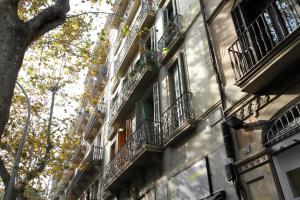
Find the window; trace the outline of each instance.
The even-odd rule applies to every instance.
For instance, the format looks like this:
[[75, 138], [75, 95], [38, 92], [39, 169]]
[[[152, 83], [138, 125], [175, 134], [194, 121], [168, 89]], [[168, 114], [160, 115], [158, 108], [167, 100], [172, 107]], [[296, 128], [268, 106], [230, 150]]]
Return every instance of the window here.
[[157, 50], [156, 41], [157, 43], [156, 38], [156, 29], [154, 25], [150, 30], [150, 33], [148, 37], [145, 41], [146, 41], [145, 44], [145, 49], [151, 50], [153, 51]]
[[187, 91], [186, 76], [184, 64], [183, 55], [184, 54], [180, 53], [178, 58], [173, 64], [170, 69], [169, 73], [170, 77], [170, 103], [172, 107], [173, 105], [173, 109], [170, 110], [174, 113], [171, 113], [172, 117], [175, 117], [174, 122], [177, 127], [182, 121], [186, 120], [186, 110], [188, 109], [187, 104], [188, 98], [186, 95]]
[[169, 23], [173, 21], [176, 15], [176, 8], [175, 1], [170, 1], [168, 5], [166, 7], [164, 11], [163, 9], [164, 25], [164, 30], [166, 30], [169, 24]]

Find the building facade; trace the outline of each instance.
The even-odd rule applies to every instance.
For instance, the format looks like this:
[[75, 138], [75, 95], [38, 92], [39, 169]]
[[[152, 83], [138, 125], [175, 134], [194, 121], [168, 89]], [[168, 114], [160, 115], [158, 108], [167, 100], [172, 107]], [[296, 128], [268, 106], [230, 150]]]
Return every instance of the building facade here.
[[82, 109], [75, 129], [83, 134], [83, 141], [74, 152], [72, 162], [78, 165], [75, 171], [67, 170], [61, 182], [60, 193], [56, 196], [65, 199], [159, 199], [241, 199], [245, 200], [274, 199], [283, 199], [292, 200], [300, 198], [300, 162], [299, 155], [300, 99], [299, 94], [300, 90], [299, 47], [300, 6], [298, 0], [158, 0], [116, 0], [113, 7], [114, 16], [109, 17], [105, 26], [105, 40], [100, 40], [98, 46], [105, 51], [101, 58], [101, 63], [95, 67], [97, 77], [87, 76], [86, 87], [95, 101], [82, 101]]

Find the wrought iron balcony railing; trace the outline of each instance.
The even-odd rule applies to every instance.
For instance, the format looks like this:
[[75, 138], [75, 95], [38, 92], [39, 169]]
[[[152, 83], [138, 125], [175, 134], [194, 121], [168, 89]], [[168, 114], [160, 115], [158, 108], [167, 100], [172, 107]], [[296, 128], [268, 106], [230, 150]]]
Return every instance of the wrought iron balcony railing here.
[[145, 49], [141, 56], [141, 57], [135, 64], [130, 67], [125, 75], [125, 76], [127, 80], [124, 84], [122, 89], [122, 93], [119, 95], [115, 101], [112, 106], [111, 115], [111, 120], [114, 120], [115, 116], [119, 113], [123, 106], [126, 101], [127, 101], [131, 94], [134, 90], [136, 86], [147, 71], [151, 71], [155, 72], [157, 68], [156, 59], [157, 52], [151, 50]]
[[295, 30], [299, 28], [300, 24], [299, 10], [297, 10], [297, 6], [294, 1], [288, 0], [272, 0], [260, 15], [246, 28], [238, 35], [238, 39], [232, 44], [228, 50], [231, 61], [231, 64], [235, 74], [236, 81], [240, 80], [252, 71], [263, 58], [265, 57], [273, 50], [283, 41], [291, 35]]
[[129, 137], [124, 145], [118, 152], [110, 162], [105, 166], [104, 179], [104, 187], [105, 187], [123, 171], [127, 165], [131, 163], [141, 149], [147, 145], [162, 146], [161, 137], [160, 126], [160, 122], [147, 121], [145, 120], [137, 130]]
[[273, 121], [271, 126], [268, 131], [266, 135], [266, 140], [265, 145], [273, 145], [295, 134], [299, 133], [300, 129], [300, 103], [298, 103], [293, 106], [287, 111]]
[[126, 39], [126, 40], [118, 56], [117, 60], [115, 60], [114, 65], [114, 72], [116, 73], [122, 65], [122, 63], [124, 60], [126, 56], [128, 51], [131, 47], [133, 43], [133, 41], [137, 38], [137, 34], [143, 27], [143, 23], [147, 14], [151, 13], [155, 13], [155, 5], [154, 0], [142, 0], [142, 7], [140, 13], [139, 13], [137, 18], [129, 32], [129, 34]]
[[186, 92], [179, 97], [172, 106], [171, 106], [161, 115], [162, 129], [163, 140], [164, 142], [173, 136], [177, 129], [190, 120], [196, 120], [196, 118], [194, 110], [191, 105], [192, 93], [188, 92]]
[[158, 49], [162, 55], [163, 57], [170, 49], [170, 47], [172, 43], [172, 41], [178, 37], [178, 35], [182, 33], [183, 27], [181, 21], [182, 23], [182, 16], [180, 15], [176, 15], [167, 25], [162, 36], [158, 42]]

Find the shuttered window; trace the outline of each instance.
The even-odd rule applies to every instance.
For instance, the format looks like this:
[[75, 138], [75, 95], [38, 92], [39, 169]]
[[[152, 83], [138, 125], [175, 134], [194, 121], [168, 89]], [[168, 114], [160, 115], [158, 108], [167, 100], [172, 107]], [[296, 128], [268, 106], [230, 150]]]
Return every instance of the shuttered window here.
[[154, 120], [155, 122], [159, 122], [160, 120], [160, 95], [159, 84], [157, 81], [155, 84], [154, 82], [153, 89], [153, 99], [154, 115]]

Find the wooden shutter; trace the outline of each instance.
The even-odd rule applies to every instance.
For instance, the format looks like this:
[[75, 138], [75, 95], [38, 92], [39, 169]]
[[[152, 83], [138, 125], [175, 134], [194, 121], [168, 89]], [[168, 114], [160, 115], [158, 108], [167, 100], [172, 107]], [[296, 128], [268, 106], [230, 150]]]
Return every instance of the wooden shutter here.
[[180, 52], [178, 58], [179, 73], [180, 85], [181, 94], [185, 93], [186, 91], [187, 93], [187, 84], [185, 65], [184, 56], [182, 52]]
[[156, 51], [157, 49], [157, 45], [156, 32], [156, 28], [157, 27], [153, 26], [150, 31], [150, 35], [151, 45], [151, 50]]
[[123, 129], [123, 131], [119, 131], [118, 136], [118, 151], [123, 147], [126, 141], [126, 133]]
[[235, 26], [236, 32], [238, 36], [245, 31], [246, 27], [242, 11], [240, 5], [240, 4], [236, 6], [231, 12], [232, 19]]
[[155, 84], [154, 82], [153, 89], [153, 102], [154, 106], [153, 104], [154, 112], [154, 120], [155, 122], [159, 122], [160, 120], [160, 99], [159, 88], [159, 84], [157, 81]]
[[133, 120], [129, 119], [127, 120], [126, 121], [126, 137], [129, 138], [132, 133], [132, 121]]

